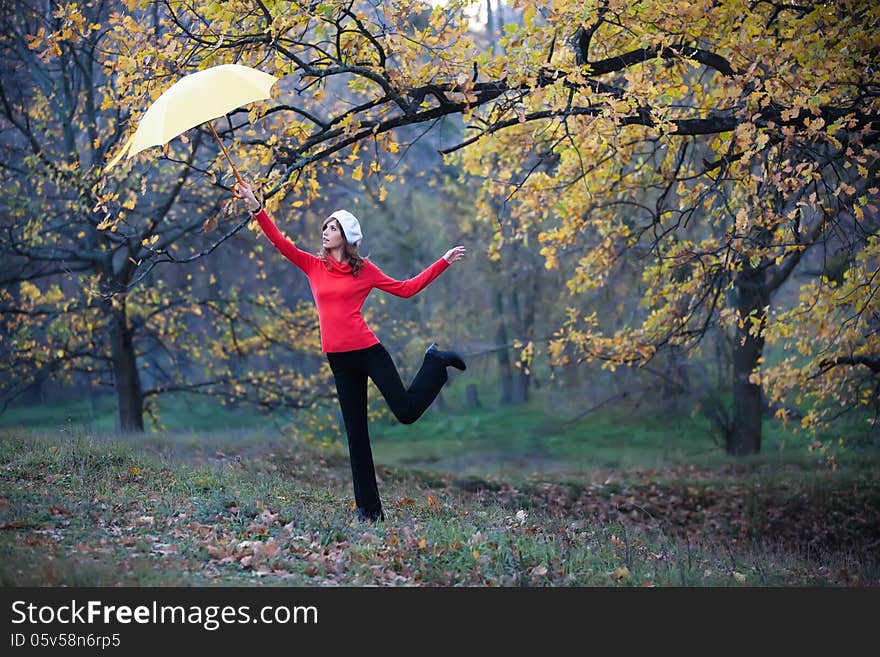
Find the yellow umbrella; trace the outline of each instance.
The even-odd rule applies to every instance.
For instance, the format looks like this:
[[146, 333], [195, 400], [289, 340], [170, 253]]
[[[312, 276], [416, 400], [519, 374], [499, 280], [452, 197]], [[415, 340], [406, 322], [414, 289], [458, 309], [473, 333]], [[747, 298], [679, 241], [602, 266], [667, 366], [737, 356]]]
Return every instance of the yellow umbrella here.
[[166, 90], [148, 109], [141, 119], [137, 129], [120, 151], [106, 166], [105, 172], [117, 164], [127, 152], [127, 159], [149, 147], [164, 144], [189, 129], [207, 122], [235, 174], [238, 181], [243, 182], [213, 126], [212, 121], [245, 104], [270, 97], [270, 89], [279, 78], [253, 68], [236, 64], [225, 64], [199, 71], [183, 77]]

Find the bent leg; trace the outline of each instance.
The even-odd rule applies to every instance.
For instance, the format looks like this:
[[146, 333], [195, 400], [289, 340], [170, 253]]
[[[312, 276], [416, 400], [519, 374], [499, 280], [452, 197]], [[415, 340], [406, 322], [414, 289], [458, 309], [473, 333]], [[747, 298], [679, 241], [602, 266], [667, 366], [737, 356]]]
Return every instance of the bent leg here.
[[383, 345], [378, 344], [367, 351], [367, 372], [383, 395], [392, 411], [401, 423], [410, 424], [416, 421], [433, 402], [448, 379], [445, 365], [442, 360], [427, 353], [419, 371], [408, 389], [404, 388], [402, 381], [392, 359]]
[[340, 358], [337, 354], [327, 354], [332, 369], [347, 435], [354, 491], [356, 504], [362, 517], [373, 519], [382, 517], [382, 507], [379, 495], [369, 437], [367, 413], [367, 383], [366, 374], [358, 360], [350, 354]]

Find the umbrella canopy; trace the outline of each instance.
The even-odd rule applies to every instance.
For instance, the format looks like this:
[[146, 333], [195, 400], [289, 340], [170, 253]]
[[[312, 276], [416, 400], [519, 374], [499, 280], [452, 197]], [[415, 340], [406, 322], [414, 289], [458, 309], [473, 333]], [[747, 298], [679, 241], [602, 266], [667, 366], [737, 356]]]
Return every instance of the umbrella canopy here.
[[[216, 134], [210, 122], [247, 103], [269, 98], [271, 89], [278, 78], [253, 68], [236, 64], [225, 64], [199, 71], [183, 77], [166, 90], [147, 110], [141, 119], [137, 129], [122, 149], [106, 166], [105, 172], [116, 165], [125, 155], [129, 158], [149, 147], [164, 144], [192, 127], [208, 122], [228, 161], [229, 156]], [[236, 169], [236, 177], [240, 178]]]

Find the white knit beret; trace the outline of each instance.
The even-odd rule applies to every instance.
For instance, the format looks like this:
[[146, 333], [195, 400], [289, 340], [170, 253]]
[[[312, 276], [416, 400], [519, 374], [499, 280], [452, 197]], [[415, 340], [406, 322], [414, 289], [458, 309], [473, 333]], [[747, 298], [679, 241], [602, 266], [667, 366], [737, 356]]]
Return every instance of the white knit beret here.
[[363, 236], [358, 219], [352, 214], [345, 210], [337, 210], [330, 215], [328, 219], [337, 219], [343, 230], [347, 241], [348, 242], [357, 246], [363, 238]]

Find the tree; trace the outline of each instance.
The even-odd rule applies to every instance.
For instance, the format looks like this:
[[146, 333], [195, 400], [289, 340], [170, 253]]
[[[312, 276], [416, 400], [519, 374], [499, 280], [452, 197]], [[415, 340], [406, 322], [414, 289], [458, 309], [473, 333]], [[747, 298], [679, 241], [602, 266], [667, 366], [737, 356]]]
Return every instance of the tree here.
[[[117, 394], [120, 428], [124, 431], [143, 431], [144, 402], [160, 394], [185, 390], [232, 399], [248, 399], [263, 406], [305, 407], [329, 393], [326, 378], [307, 358], [317, 349], [315, 313], [308, 306], [286, 311], [276, 289], [252, 296], [218, 284], [218, 277], [201, 266], [202, 282], [159, 277], [154, 269], [161, 263], [198, 263], [239, 232], [236, 228], [210, 240], [203, 233], [204, 218], [217, 212], [222, 196], [218, 187], [189, 185], [207, 161], [201, 135], [166, 150], [161, 166], [128, 168], [102, 178], [103, 161], [124, 135], [118, 97], [154, 98], [158, 87], [150, 81], [133, 88], [117, 48], [175, 49], [173, 41], [162, 44], [163, 28], [156, 14], [134, 17], [110, 11], [117, 3], [53, 4], [48, 13], [42, 3], [3, 5], [0, 44], [5, 69], [0, 87], [0, 126], [4, 132], [2, 166], [7, 184], [0, 230], [0, 338], [2, 395], [6, 403], [36, 383], [52, 378], [94, 386], [112, 386]], [[265, 372], [253, 369], [261, 360], [275, 365]]]
[[[466, 31], [462, 2], [428, 10], [426, 4], [402, 0], [377, 7], [358, 2], [292, 3], [297, 11], [281, 11], [281, 6], [257, 2], [250, 12], [234, 12], [210, 4], [193, 13], [182, 7], [174, 19], [192, 47], [195, 59], [227, 50], [250, 62], [266, 62], [276, 73], [293, 73], [299, 83], [288, 96], [300, 102], [272, 108], [285, 122], [269, 124], [267, 182], [281, 192], [296, 173], [308, 183], [293, 193], [314, 198], [320, 171], [356, 179], [383, 174], [375, 159], [365, 164], [364, 143], [393, 152], [400, 149], [392, 133], [402, 127], [460, 114], [475, 133], [446, 153], [460, 152], [466, 173], [483, 177], [485, 217], [492, 218], [492, 200], [515, 192], [511, 213], [521, 225], [553, 219], [555, 226], [542, 232], [543, 251], [548, 267], [555, 267], [565, 249], [579, 254], [568, 284], [575, 295], [604, 284], [623, 257], [633, 255], [641, 262], [646, 314], [640, 325], [625, 327], [608, 336], [596, 330], [596, 316], [569, 324], [565, 338], [589, 358], [602, 358], [608, 366], [645, 364], [666, 346], [695, 350], [708, 329], [716, 323], [735, 333], [733, 412], [726, 441], [729, 453], [746, 454], [760, 450], [761, 389], [758, 383], [772, 298], [811, 249], [825, 250], [836, 231], [848, 235], [847, 215], [866, 217], [875, 188], [877, 119], [875, 50], [870, 46], [879, 11], [870, 3], [783, 5], [771, 2], [677, 3], [611, 1], [515, 3], [522, 20], [506, 26], [499, 52], [480, 51]], [[867, 238], [875, 227], [861, 220], [856, 227]], [[554, 161], [554, 171], [537, 165]], [[864, 239], [847, 242], [857, 249]], [[344, 81], [347, 95], [336, 92]]]
[[[577, 260], [568, 282], [575, 295], [605, 285], [623, 260], [641, 262], [645, 314], [639, 323], [607, 333], [599, 329], [600, 316], [575, 314], [564, 337], [550, 347], [557, 354], [573, 343], [587, 359], [602, 359], [608, 367], [646, 364], [664, 347], [695, 349], [714, 324], [734, 333], [733, 411], [725, 444], [731, 454], [751, 454], [761, 449], [762, 377], [774, 382], [773, 397], [782, 400], [799, 378], [763, 365], [765, 341], [807, 340], [800, 312], [771, 312], [773, 297], [812, 250], [829, 254], [845, 247], [864, 298], [846, 333], [834, 332], [834, 341], [814, 341], [798, 362], [800, 380], [837, 370], [839, 378], [851, 379], [848, 370], [871, 367], [867, 360], [851, 355], [877, 353], [869, 322], [873, 279], [864, 277], [854, 254], [867, 247], [876, 233], [876, 186], [878, 118], [876, 56], [869, 37], [879, 18], [872, 4], [796, 5], [761, 2], [690, 3], [552, 2], [524, 8], [524, 28], [509, 31], [504, 46], [520, 77], [507, 76], [508, 104], [495, 103], [462, 157], [467, 172], [484, 177], [485, 214], [491, 217], [490, 201], [516, 187], [517, 215], [557, 218], [555, 227], [542, 233], [543, 251], [549, 267]], [[851, 304], [823, 279], [808, 289], [819, 323], [830, 324]], [[852, 397], [852, 382], [837, 390], [855, 407], [876, 398], [876, 372], [871, 373], [873, 396]], [[536, 171], [535, 163], [550, 156], [559, 160], [555, 172]], [[813, 401], [821, 405], [829, 396], [830, 386], [813, 386]], [[818, 407], [805, 416], [804, 426], [815, 426], [822, 414]]]
[[[850, 248], [846, 262], [855, 263], [876, 232], [875, 211], [878, 125], [876, 49], [872, 38], [880, 13], [873, 3], [787, 4], [743, 0], [666, 2], [625, 0], [516, 2], [504, 13], [519, 12], [518, 23], [507, 23], [498, 50], [479, 48], [468, 28], [463, 1], [432, 7], [418, 0], [297, 2], [165, 3], [157, 19], [167, 31], [151, 46], [124, 17], [115, 28], [118, 42], [136, 44], [114, 57], [118, 73], [116, 106], [135, 113], [143, 104], [145, 89], [157, 89], [170, 75], [226, 61], [247, 63], [284, 77], [275, 104], [236, 114], [224, 134], [233, 140], [233, 151], [261, 176], [270, 209], [306, 207], [325, 194], [329, 179], [374, 180], [380, 196], [396, 176], [377, 154], [405, 152], [399, 136], [404, 126], [433, 125], [446, 117], [464, 121], [471, 133], [444, 152], [459, 160], [466, 175], [481, 177], [483, 219], [494, 220], [494, 201], [506, 198], [515, 239], [538, 225], [546, 267], [567, 266], [568, 287], [575, 297], [605, 285], [624, 261], [641, 269], [643, 316], [609, 334], [599, 328], [601, 319], [574, 306], [563, 339], [550, 344], [554, 355], [573, 344], [585, 358], [602, 360], [608, 367], [646, 364], [666, 347], [695, 352], [713, 325], [735, 334], [733, 413], [726, 442], [729, 453], [746, 454], [760, 450], [761, 383], [774, 371], [763, 360], [766, 339], [790, 340], [801, 329], [794, 316], [772, 310], [776, 294], [813, 255]], [[833, 374], [867, 366], [855, 351], [873, 349], [865, 313], [853, 319], [853, 332], [865, 345], [829, 343], [819, 346], [811, 366]], [[820, 280], [817, 290], [830, 295], [832, 288]], [[871, 299], [875, 278], [864, 283]], [[833, 294], [827, 308], [842, 308]]]

